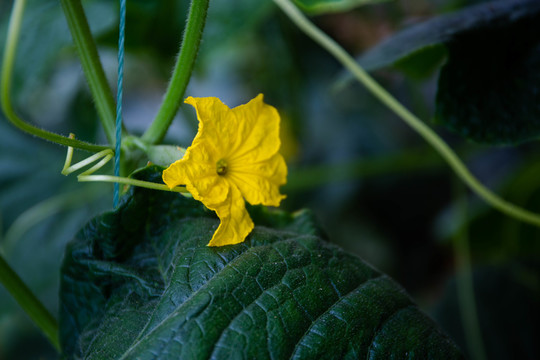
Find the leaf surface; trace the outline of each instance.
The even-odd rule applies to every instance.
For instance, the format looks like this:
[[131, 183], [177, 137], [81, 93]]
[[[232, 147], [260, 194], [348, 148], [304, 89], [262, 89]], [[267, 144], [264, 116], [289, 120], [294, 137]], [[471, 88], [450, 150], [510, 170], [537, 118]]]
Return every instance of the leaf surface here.
[[537, 70], [540, 66], [540, 39], [537, 35], [540, 21], [540, 2], [532, 0], [490, 2], [470, 7], [458, 12], [441, 16], [403, 30], [358, 58], [360, 65], [368, 71], [391, 65], [414, 77], [421, 78], [432, 73], [447, 58], [440, 72], [437, 92], [435, 121], [469, 140], [481, 143], [500, 145], [514, 144], [538, 138], [540, 134], [540, 76]]
[[440, 62], [445, 55], [438, 45], [450, 43], [458, 36], [486, 28], [511, 24], [540, 11], [540, 3], [535, 0], [503, 1], [490, 2], [472, 6], [457, 12], [439, 16], [421, 23], [407, 28], [395, 34], [366, 52], [358, 58], [360, 66], [369, 71], [393, 65], [403, 59], [410, 61], [414, 57], [425, 57], [428, 49], [437, 49], [438, 56], [434, 56], [434, 52], [428, 52], [433, 63]]
[[[66, 358], [103, 359], [146, 359], [315, 358], [383, 358], [394, 357], [453, 359], [461, 358], [459, 351], [428, 317], [419, 311], [400, 286], [359, 259], [324, 241], [308, 212], [291, 214], [255, 207], [250, 209], [256, 227], [245, 243], [216, 248], [206, 246], [218, 224], [216, 216], [193, 199], [172, 193], [133, 189], [118, 210], [96, 218], [80, 231], [67, 250], [62, 270], [61, 291], [61, 341]], [[150, 167], [136, 175], [148, 180], [160, 182], [160, 168]]]
[[436, 100], [436, 120], [460, 135], [476, 142], [492, 144], [514, 144], [540, 137], [540, 74], [537, 70], [540, 66], [540, 38], [538, 32], [540, 21], [540, 12], [522, 18], [518, 23], [495, 26], [474, 32], [457, 38], [448, 45], [449, 57], [440, 74]]

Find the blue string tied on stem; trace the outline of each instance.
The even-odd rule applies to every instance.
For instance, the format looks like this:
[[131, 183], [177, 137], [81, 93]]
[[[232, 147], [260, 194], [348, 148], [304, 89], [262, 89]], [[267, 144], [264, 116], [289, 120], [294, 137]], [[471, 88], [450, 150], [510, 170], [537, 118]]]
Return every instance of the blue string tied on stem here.
[[[120, 174], [121, 137], [122, 129], [122, 107], [123, 85], [124, 50], [125, 30], [126, 6], [126, 0], [120, 0], [120, 14], [119, 31], [118, 54], [118, 72], [117, 95], [116, 120], [116, 138], [115, 151], [114, 174], [117, 178]], [[114, 192], [113, 207], [116, 208], [119, 202], [119, 183], [114, 183]]]

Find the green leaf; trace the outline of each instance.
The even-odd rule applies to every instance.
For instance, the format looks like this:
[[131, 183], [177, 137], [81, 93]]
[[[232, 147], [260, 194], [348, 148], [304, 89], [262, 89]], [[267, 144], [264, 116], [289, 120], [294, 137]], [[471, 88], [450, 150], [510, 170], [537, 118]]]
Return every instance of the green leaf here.
[[[377, 45], [359, 58], [359, 63], [365, 70], [370, 71], [393, 65], [401, 59], [408, 58], [409, 63], [415, 58], [420, 58], [427, 55], [432, 58], [430, 66], [441, 62], [445, 54], [439, 47], [438, 56], [434, 56], [434, 52], [425, 52], [425, 50], [441, 44], [447, 44], [455, 40], [457, 36], [465, 36], [470, 33], [487, 28], [503, 26], [517, 22], [540, 11], [540, 2], [533, 0], [519, 0], [517, 1], [502, 1], [490, 2], [470, 7], [458, 12], [440, 16], [403, 30]], [[482, 59], [486, 59], [485, 55]]]
[[440, 67], [443, 62], [447, 57], [448, 53], [446, 46], [442, 44], [435, 44], [423, 48], [411, 54], [400, 59], [393, 64], [393, 67], [401, 71], [411, 78], [422, 79], [429, 77], [436, 69]]
[[[249, 208], [257, 226], [245, 242], [237, 245], [215, 248], [206, 246], [219, 222], [214, 214], [192, 199], [176, 194], [134, 188], [118, 209], [96, 218], [80, 231], [67, 249], [61, 275], [61, 340], [66, 358], [105, 359], [145, 359], [314, 358], [417, 358], [456, 359], [462, 357], [456, 347], [412, 302], [399, 285], [360, 260], [325, 242], [308, 212], [290, 214], [257, 207]], [[149, 167], [134, 176], [151, 181], [161, 181], [161, 168]]]
[[149, 146], [147, 153], [149, 160], [154, 164], [166, 167], [183, 157], [186, 149], [171, 145], [156, 145], [154, 146]]
[[540, 137], [540, 50], [540, 38], [536, 35], [540, 21], [540, 12], [536, 12], [516, 23], [494, 26], [465, 35], [456, 39], [448, 45], [449, 59], [441, 71], [436, 101], [436, 120], [460, 135], [476, 142], [492, 144], [514, 144]]
[[344, 12], [360, 6], [388, 1], [389, 0], [294, 0], [295, 4], [305, 11], [313, 15], [329, 13]]
[[[440, 65], [443, 59], [448, 58], [439, 76], [435, 120], [460, 135], [476, 142], [492, 144], [513, 144], [538, 138], [540, 134], [540, 76], [537, 70], [540, 66], [540, 39], [537, 35], [537, 25], [540, 21], [540, 2], [533, 0], [491, 2], [474, 6], [452, 14], [441, 16], [401, 31], [360, 57], [359, 64], [369, 71], [392, 65], [414, 77], [425, 77]], [[340, 80], [342, 86], [350, 78]]]

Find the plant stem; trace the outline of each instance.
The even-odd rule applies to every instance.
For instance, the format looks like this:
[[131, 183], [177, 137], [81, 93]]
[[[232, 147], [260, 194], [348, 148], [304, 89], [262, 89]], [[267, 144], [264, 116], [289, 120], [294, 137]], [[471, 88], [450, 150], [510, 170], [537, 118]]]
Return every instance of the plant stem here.
[[58, 336], [58, 326], [55, 319], [13, 270], [0, 254], [0, 281], [17, 302], [35, 323], [43, 332], [58, 352], [60, 352], [60, 346]]
[[163, 139], [180, 105], [191, 76], [205, 25], [209, 0], [192, 0], [183, 39], [175, 67], [163, 101], [159, 110], [155, 118], [150, 126], [142, 136], [142, 140], [150, 144], [157, 144]]
[[109, 147], [92, 144], [82, 141], [70, 138], [38, 128], [23, 121], [17, 116], [12, 106], [10, 95], [11, 81], [11, 77], [13, 70], [17, 44], [19, 38], [23, 14], [26, 0], [15, 0], [9, 23], [7, 39], [4, 51], [4, 55], [1, 72], [0, 97], [1, 107], [9, 121], [15, 126], [23, 131], [41, 138], [55, 143], [89, 151], [100, 151]]
[[167, 185], [140, 180], [123, 177], [112, 176], [106, 175], [86, 175], [82, 174], [77, 177], [79, 182], [107, 182], [123, 184], [157, 190], [190, 194], [185, 187], [178, 186], [171, 189]]
[[455, 180], [456, 186], [454, 186], [458, 204], [457, 208], [464, 224], [454, 237], [453, 242], [454, 252], [457, 260], [456, 279], [456, 289], [461, 318], [462, 326], [470, 355], [473, 360], [484, 360], [486, 359], [480, 326], [479, 324], [474, 289], [474, 283], [472, 273], [471, 258], [469, 246], [469, 240], [466, 222], [467, 218], [467, 200], [464, 187]]
[[361, 68], [351, 56], [333, 40], [314, 25], [288, 0], [273, 0], [290, 18], [299, 28], [330, 53], [340, 62], [377, 98], [411, 127], [431, 145], [445, 160], [463, 182], [482, 199], [495, 208], [507, 215], [528, 223], [540, 226], [540, 215], [519, 207], [501, 198], [492, 192], [477, 180], [455, 153], [435, 132], [408, 110]]
[[96, 108], [109, 143], [114, 145], [115, 141], [115, 105], [111, 90], [104, 73], [96, 46], [80, 0], [61, 0], [62, 7], [76, 48], [79, 55], [83, 71], [94, 99]]

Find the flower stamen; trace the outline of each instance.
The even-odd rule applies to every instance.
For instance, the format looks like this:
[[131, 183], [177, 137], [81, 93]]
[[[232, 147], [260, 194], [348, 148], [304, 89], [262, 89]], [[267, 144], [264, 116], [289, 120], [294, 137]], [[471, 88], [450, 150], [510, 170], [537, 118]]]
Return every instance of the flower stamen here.
[[227, 172], [228, 165], [225, 159], [219, 159], [221, 160], [217, 161], [216, 166], [217, 174], [221, 176], [226, 174]]

